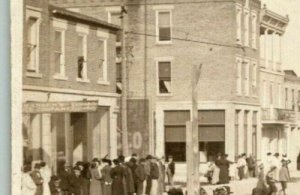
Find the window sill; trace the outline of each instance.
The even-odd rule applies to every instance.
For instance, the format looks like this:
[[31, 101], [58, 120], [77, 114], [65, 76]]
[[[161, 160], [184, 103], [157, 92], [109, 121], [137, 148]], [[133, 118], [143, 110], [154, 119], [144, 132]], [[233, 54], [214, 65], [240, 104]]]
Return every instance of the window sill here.
[[168, 97], [173, 96], [172, 93], [168, 93], [164, 94], [160, 93], [156, 96], [164, 97]]
[[173, 45], [173, 42], [171, 41], [158, 41], [157, 40], [156, 45]]
[[52, 77], [57, 80], [65, 80], [63, 81], [69, 80], [67, 79], [69, 78], [64, 75], [56, 74]]
[[97, 82], [97, 84], [102, 85], [110, 85], [110, 82], [103, 80], [99, 79]]
[[26, 72], [26, 76], [28, 77], [35, 78], [42, 78], [42, 74], [37, 72]]
[[85, 79], [81, 78], [76, 78], [76, 81], [86, 83], [90, 83], [90, 80], [86, 78]]

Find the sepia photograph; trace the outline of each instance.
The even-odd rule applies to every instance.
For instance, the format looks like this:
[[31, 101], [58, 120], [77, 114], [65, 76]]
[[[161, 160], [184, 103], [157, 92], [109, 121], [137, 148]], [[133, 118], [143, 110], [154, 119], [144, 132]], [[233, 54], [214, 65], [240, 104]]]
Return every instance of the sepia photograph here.
[[11, 191], [13, 195], [231, 195], [300, 195], [300, 35], [300, 0], [11, 0], [11, 125]]

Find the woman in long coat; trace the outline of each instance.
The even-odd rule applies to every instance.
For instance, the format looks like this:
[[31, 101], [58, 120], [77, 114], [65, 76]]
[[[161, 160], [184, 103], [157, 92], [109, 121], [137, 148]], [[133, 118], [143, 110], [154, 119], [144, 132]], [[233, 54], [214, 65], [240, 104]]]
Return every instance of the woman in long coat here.
[[112, 167], [111, 169], [111, 160], [107, 159], [103, 159], [102, 162], [104, 165], [104, 166], [101, 170], [102, 177], [101, 181], [102, 187], [102, 195], [111, 195], [112, 181], [111, 175], [110, 175]]
[[90, 174], [89, 165], [90, 167], [89, 163], [86, 163], [86, 162], [82, 164], [83, 166], [83, 168], [81, 172], [82, 180], [82, 189], [83, 195], [89, 195], [90, 189], [89, 191], [90, 186], [91, 172]]
[[90, 195], [102, 195], [101, 179], [101, 174], [98, 169], [99, 163], [94, 161], [93, 163], [92, 161], [90, 172], [91, 177], [90, 188]]
[[115, 166], [116, 167], [112, 168], [110, 175], [111, 175], [112, 181], [112, 195], [125, 195], [124, 190], [123, 180], [124, 174], [124, 169], [121, 167], [118, 159], [114, 159], [113, 162]]
[[229, 174], [230, 160], [229, 162], [226, 158], [226, 155], [222, 155], [221, 159], [218, 162], [218, 166], [220, 169], [219, 180], [219, 184], [228, 184], [229, 182]]

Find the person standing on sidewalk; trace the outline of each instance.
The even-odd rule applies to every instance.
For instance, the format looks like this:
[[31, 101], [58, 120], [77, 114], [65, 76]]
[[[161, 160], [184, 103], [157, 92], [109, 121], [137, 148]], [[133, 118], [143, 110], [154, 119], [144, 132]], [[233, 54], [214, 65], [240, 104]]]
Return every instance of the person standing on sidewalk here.
[[174, 184], [173, 178], [175, 174], [175, 164], [173, 160], [173, 156], [169, 156], [168, 159], [167, 171], [168, 183], [172, 188]]
[[246, 154], [241, 154], [239, 157], [237, 162], [238, 174], [240, 180], [244, 179], [245, 175], [245, 168], [247, 164], [245, 158], [244, 159], [245, 155]]
[[258, 175], [258, 179], [256, 187], [253, 189], [252, 194], [253, 195], [264, 195], [268, 194], [268, 190], [265, 177], [264, 169], [264, 165], [262, 164], [261, 164], [257, 167], [259, 168]]
[[282, 161], [282, 166], [279, 172], [279, 180], [281, 184], [282, 188], [281, 191], [283, 191], [283, 195], [286, 195], [286, 192], [285, 191], [287, 187], [287, 183], [290, 179], [289, 172], [287, 166], [287, 162], [283, 160]]
[[136, 194], [139, 195], [143, 195], [144, 193], [144, 186], [143, 184], [146, 178], [145, 170], [144, 166], [145, 162], [145, 160], [146, 159], [142, 158], [139, 161], [139, 162], [136, 169], [135, 170], [134, 174], [136, 178], [136, 185], [137, 189]]
[[219, 180], [219, 184], [228, 184], [229, 182], [229, 171], [230, 163], [232, 163], [228, 160], [227, 159], [227, 154], [223, 154], [220, 160], [219, 161], [219, 165], [218, 165], [220, 169]]
[[256, 165], [255, 159], [253, 157], [251, 153], [248, 158], [246, 160], [248, 169], [249, 177], [255, 177], [255, 173]]
[[269, 187], [268, 194], [266, 195], [276, 195], [276, 194], [278, 190], [276, 186], [276, 181], [277, 183], [276, 176], [276, 168], [275, 166], [271, 166], [271, 167], [266, 176], [266, 183], [267, 183]]
[[145, 193], [146, 195], [150, 195], [151, 190], [152, 186], [152, 180], [150, 175], [151, 171], [151, 159], [154, 158], [150, 155], [147, 155], [145, 164], [144, 164], [146, 179], [144, 183], [145, 183]]

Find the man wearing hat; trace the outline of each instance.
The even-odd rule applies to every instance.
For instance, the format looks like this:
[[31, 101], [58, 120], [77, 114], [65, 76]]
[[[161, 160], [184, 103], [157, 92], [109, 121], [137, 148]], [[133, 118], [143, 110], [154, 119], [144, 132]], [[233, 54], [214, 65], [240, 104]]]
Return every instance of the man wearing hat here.
[[74, 195], [81, 195], [82, 193], [83, 177], [82, 179], [81, 172], [81, 168], [79, 166], [75, 166], [73, 169], [73, 173], [70, 175], [69, 182], [69, 192]]
[[32, 178], [37, 188], [36, 191], [35, 195], [43, 195], [43, 185], [44, 181], [41, 175], [40, 170], [41, 166], [40, 163], [37, 163], [34, 165], [34, 169], [30, 175]]
[[244, 179], [245, 175], [245, 168], [247, 164], [247, 163], [245, 159], [245, 155], [244, 153], [240, 155], [237, 162], [238, 174], [240, 180]]
[[64, 166], [64, 168], [58, 172], [58, 175], [61, 180], [60, 183], [60, 187], [62, 194], [63, 195], [68, 195], [69, 191], [69, 181], [71, 174], [71, 166], [69, 164], [65, 163]]
[[145, 172], [146, 178], [145, 183], [146, 181], [145, 193], [146, 195], [150, 195], [151, 190], [152, 186], [152, 180], [150, 175], [151, 171], [151, 161], [153, 157], [151, 155], [147, 155], [146, 160], [145, 164], [144, 162]]

